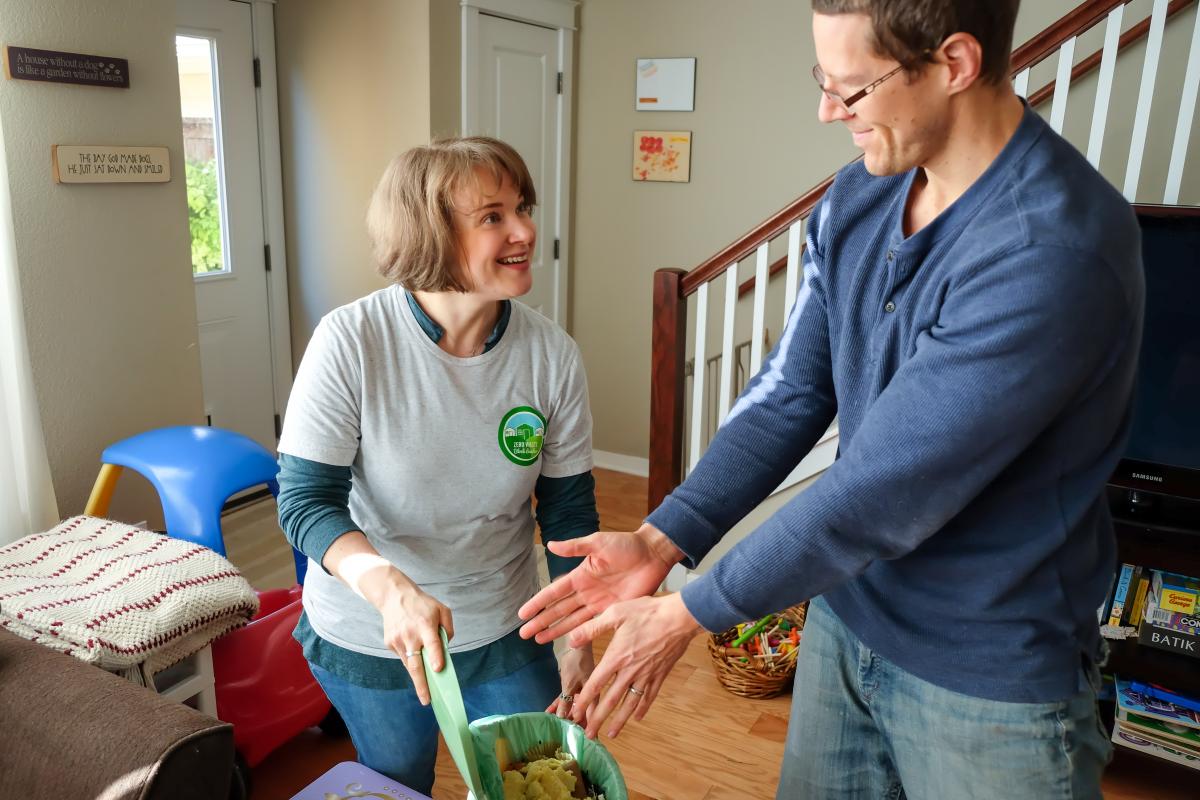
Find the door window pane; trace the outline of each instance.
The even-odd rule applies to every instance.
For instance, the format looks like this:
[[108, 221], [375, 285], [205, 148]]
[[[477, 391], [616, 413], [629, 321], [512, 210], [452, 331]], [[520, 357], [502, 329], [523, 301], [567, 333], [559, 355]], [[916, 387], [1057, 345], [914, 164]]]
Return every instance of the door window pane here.
[[176, 45], [180, 85], [185, 164], [193, 275], [201, 275], [228, 272], [225, 243], [224, 207], [220, 163], [220, 138], [217, 134], [217, 91], [215, 81], [213, 43], [210, 39], [177, 35]]

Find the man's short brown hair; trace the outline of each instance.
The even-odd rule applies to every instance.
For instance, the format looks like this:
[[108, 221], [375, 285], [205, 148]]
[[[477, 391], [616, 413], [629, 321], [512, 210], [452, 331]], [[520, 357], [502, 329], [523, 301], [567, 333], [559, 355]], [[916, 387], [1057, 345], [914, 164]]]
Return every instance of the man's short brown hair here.
[[927, 54], [937, 49], [948, 36], [959, 32], [968, 33], [980, 42], [982, 49], [981, 80], [998, 86], [1008, 79], [1014, 28], [1020, 0], [812, 0], [814, 13], [829, 15], [852, 13], [866, 14], [872, 19], [875, 51], [880, 54], [890, 56], [910, 71], [918, 71], [929, 58]]
[[391, 161], [375, 189], [367, 214], [367, 226], [379, 272], [384, 277], [411, 291], [469, 291], [460, 280], [461, 250], [454, 224], [454, 195], [462, 188], [480, 183], [478, 170], [491, 177], [497, 188], [507, 179], [526, 204], [536, 204], [535, 187], [526, 165], [514, 148], [494, 138], [477, 136], [444, 139], [406, 151]]

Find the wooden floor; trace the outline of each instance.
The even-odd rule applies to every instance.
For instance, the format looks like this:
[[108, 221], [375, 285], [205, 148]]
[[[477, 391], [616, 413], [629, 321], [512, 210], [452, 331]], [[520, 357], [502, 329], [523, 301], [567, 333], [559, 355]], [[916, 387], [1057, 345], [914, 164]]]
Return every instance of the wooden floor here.
[[[701, 638], [696, 639], [673, 671], [643, 723], [631, 723], [616, 740], [602, 740], [620, 764], [628, 784], [630, 800], [751, 800], [774, 797], [790, 704], [789, 696], [754, 702], [725, 692], [714, 676]], [[354, 760], [354, 751], [348, 740], [329, 739], [315, 730], [307, 731], [275, 752], [254, 770], [252, 800], [287, 800], [339, 761]], [[1132, 755], [1122, 755], [1112, 764], [1104, 780], [1104, 796], [1113, 800], [1179, 800], [1200, 798], [1200, 773]], [[603, 529], [627, 531], [639, 525], [645, 513], [646, 479], [596, 469], [598, 503]], [[443, 745], [439, 754], [434, 800], [463, 800], [467, 792]], [[245, 551], [256, 559], [255, 569], [274, 579], [289, 556], [285, 548], [272, 562], [256, 550]], [[262, 515], [245, 515], [255, 527], [262, 525]], [[257, 586], [254, 575], [247, 570], [247, 577]]]

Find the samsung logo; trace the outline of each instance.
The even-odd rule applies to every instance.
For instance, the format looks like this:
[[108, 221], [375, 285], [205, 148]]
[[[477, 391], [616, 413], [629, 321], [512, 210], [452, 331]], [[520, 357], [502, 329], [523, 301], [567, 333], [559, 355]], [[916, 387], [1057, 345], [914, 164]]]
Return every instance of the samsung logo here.
[[1151, 481], [1159, 483], [1163, 483], [1163, 478], [1160, 476], [1151, 475], [1147, 474], [1134, 472], [1131, 476], [1134, 478]]

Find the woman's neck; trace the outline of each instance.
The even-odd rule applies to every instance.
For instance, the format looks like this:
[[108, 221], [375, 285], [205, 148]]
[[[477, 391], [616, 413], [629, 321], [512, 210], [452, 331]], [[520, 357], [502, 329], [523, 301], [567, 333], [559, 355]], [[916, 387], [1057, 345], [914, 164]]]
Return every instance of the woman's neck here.
[[482, 298], [477, 295], [450, 291], [440, 292], [412, 292], [412, 294], [426, 314], [444, 331], [437, 345], [451, 355], [464, 358], [480, 355], [500, 316], [502, 305], [500, 301]]

